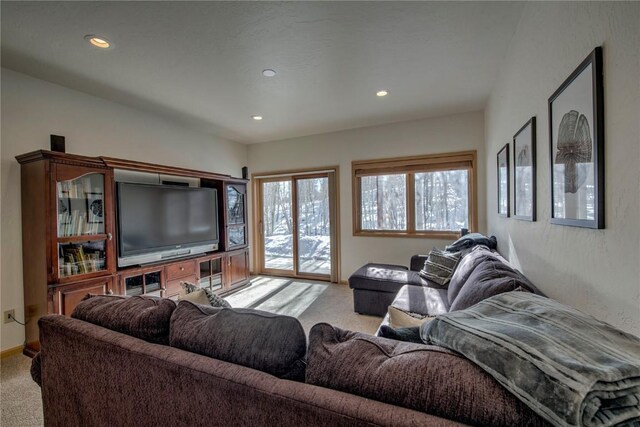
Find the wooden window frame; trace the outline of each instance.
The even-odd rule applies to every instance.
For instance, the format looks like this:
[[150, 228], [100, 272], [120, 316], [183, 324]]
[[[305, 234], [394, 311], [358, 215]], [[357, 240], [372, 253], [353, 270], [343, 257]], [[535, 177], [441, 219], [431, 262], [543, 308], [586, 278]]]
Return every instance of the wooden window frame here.
[[[401, 237], [438, 238], [447, 239], [459, 237], [459, 231], [421, 230], [415, 230], [415, 181], [414, 174], [421, 172], [455, 170], [465, 169], [469, 171], [468, 181], [469, 227], [470, 231], [477, 231], [477, 154], [476, 150], [406, 157], [352, 161], [352, 210], [353, 236]], [[407, 230], [363, 230], [361, 224], [361, 176], [392, 174], [402, 174], [407, 176], [406, 191]]]

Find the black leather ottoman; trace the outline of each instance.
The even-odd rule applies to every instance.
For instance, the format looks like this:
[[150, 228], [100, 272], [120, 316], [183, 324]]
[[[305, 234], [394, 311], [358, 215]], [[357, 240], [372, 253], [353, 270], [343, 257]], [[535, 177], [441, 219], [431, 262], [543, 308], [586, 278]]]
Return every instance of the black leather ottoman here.
[[415, 271], [412, 271], [403, 266], [396, 265], [369, 263], [360, 268], [349, 277], [349, 285], [354, 293], [354, 311], [358, 313], [378, 316], [383, 317], [386, 315], [388, 306], [392, 303], [397, 293], [403, 286], [408, 285], [423, 286], [425, 282]]

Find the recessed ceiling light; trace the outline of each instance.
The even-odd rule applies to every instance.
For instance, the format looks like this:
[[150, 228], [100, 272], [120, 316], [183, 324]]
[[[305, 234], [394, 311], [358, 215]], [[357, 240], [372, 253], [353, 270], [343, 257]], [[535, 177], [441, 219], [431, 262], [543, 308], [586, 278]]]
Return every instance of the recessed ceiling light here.
[[268, 77], [272, 77], [276, 75], [276, 71], [272, 69], [266, 69], [262, 71], [263, 76]]
[[86, 41], [95, 47], [103, 49], [106, 49], [111, 47], [111, 43], [103, 37], [102, 36], [92, 35], [86, 35], [84, 38]]
[[258, 115], [254, 115], [252, 116], [251, 117], [251, 118], [257, 121], [263, 120], [263, 116]]
[[387, 96], [389, 92], [386, 90], [380, 90], [375, 94], [379, 97], [383, 97]]

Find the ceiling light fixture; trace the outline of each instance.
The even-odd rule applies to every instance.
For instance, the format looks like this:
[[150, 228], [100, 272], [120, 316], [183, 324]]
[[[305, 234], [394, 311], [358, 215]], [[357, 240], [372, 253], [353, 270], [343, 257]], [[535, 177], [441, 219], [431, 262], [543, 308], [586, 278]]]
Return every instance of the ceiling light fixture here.
[[266, 69], [262, 71], [263, 76], [268, 77], [272, 77], [276, 75], [276, 71], [272, 69]]
[[251, 117], [251, 118], [257, 121], [263, 120], [263, 116], [258, 115], [254, 115], [252, 116]]
[[83, 38], [93, 46], [99, 48], [103, 49], [107, 49], [111, 47], [111, 43], [103, 37], [102, 36], [92, 35], [87, 35]]
[[375, 94], [379, 97], [383, 97], [387, 96], [389, 92], [386, 90], [380, 90]]

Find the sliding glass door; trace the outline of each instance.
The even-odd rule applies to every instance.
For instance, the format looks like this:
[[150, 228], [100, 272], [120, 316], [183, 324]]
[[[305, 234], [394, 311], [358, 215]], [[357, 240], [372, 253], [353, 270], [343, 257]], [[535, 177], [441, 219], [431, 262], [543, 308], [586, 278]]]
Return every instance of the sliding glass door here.
[[297, 216], [297, 262], [298, 272], [325, 275], [331, 275], [331, 227], [329, 203], [329, 176], [312, 177], [299, 178], [295, 180], [297, 192], [296, 202]]
[[263, 181], [262, 192], [263, 201], [262, 205], [263, 243], [264, 269], [271, 270], [294, 271], [294, 251], [293, 247], [294, 239], [292, 204], [291, 180]]
[[333, 260], [335, 256], [335, 232], [334, 228], [335, 210], [335, 171], [323, 171], [293, 175], [281, 175], [254, 179], [257, 186], [259, 207], [257, 212], [260, 216], [257, 226], [260, 233], [258, 240], [258, 263], [262, 273], [296, 277], [319, 278], [337, 280], [337, 269]]

